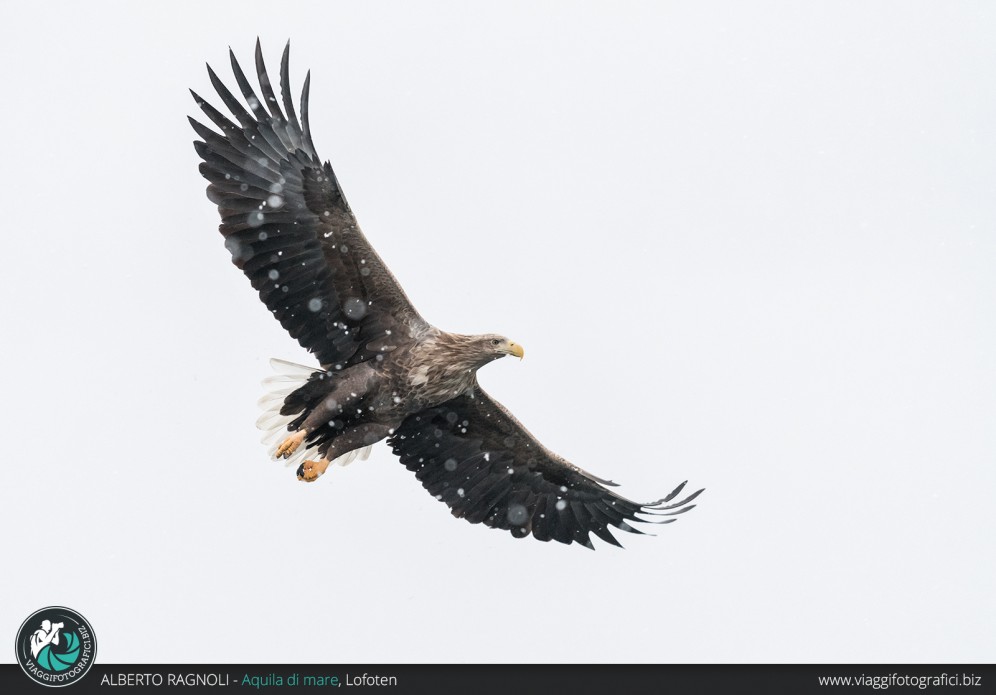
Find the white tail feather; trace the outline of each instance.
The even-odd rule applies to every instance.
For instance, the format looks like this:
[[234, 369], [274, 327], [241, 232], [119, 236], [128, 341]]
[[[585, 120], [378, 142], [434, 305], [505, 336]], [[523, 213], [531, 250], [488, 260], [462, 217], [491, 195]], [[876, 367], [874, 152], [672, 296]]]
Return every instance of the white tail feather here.
[[271, 358], [270, 363], [271, 367], [279, 374], [301, 377], [305, 380], [313, 373], [317, 371], [315, 368], [302, 365], [275, 358]]
[[334, 464], [344, 467], [356, 460], [364, 461], [369, 458], [373, 445], [368, 445], [359, 449], [356, 449], [346, 453], [331, 462]]
[[257, 404], [260, 408], [266, 410], [275, 403], [282, 405], [285, 397], [275, 395], [268, 392], [258, 399]]
[[358, 449], [348, 452], [333, 461], [332, 463], [344, 467], [356, 460], [365, 461], [369, 458], [373, 445], [369, 445]]
[[[263, 411], [256, 423], [257, 428], [263, 430], [262, 442], [267, 446], [270, 456], [274, 457], [277, 449], [288, 435], [287, 426], [296, 416], [279, 414], [286, 396], [305, 383], [317, 369], [274, 358], [269, 361], [276, 374], [265, 378], [262, 383], [266, 392], [257, 403]], [[285, 460], [286, 465], [300, 464], [304, 460], [306, 453], [316, 448], [303, 445], [291, 456]]]

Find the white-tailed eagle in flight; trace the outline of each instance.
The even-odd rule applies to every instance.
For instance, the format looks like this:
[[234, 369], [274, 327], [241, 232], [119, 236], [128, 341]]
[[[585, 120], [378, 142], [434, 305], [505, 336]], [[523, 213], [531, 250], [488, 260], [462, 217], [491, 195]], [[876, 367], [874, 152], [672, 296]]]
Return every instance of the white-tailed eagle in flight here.
[[258, 95], [232, 53], [231, 64], [244, 106], [208, 66], [210, 80], [235, 122], [193, 92], [196, 103], [220, 132], [189, 119], [200, 140], [194, 142], [210, 200], [219, 206], [222, 233], [235, 265], [245, 273], [265, 305], [291, 336], [316, 357], [321, 367], [305, 367], [275, 360], [274, 391], [264, 398], [260, 427], [270, 431], [274, 455], [298, 463], [297, 478], [311, 483], [334, 462], [346, 463], [383, 438], [428, 492], [447, 505], [455, 517], [510, 531], [513, 536], [580, 544], [592, 549], [591, 532], [608, 543], [619, 545], [608, 527], [641, 534], [631, 523], [667, 523], [690, 508], [701, 490], [679, 499], [684, 483], [662, 500], [634, 503], [610, 490], [615, 484], [586, 472], [545, 448], [501, 405], [480, 388], [476, 370], [507, 355], [523, 357], [523, 347], [500, 335], [460, 335], [441, 330], [424, 321], [361, 230], [329, 162], [322, 164], [313, 145], [308, 116], [310, 72], [304, 82], [299, 122], [290, 93], [287, 44], [281, 60], [279, 99], [267, 73], [258, 39], [254, 60], [260, 89]]

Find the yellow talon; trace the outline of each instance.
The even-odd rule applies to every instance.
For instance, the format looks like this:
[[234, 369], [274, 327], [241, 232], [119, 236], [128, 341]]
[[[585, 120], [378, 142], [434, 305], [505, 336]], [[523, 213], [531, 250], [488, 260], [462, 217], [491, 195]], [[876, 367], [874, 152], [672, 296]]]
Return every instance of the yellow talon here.
[[318, 461], [305, 460], [297, 470], [298, 479], [308, 482], [313, 482], [325, 472], [330, 464], [329, 460], [324, 458]]
[[289, 458], [298, 448], [305, 439], [307, 435], [307, 430], [299, 430], [285, 439], [278, 448], [275, 453], [275, 458]]

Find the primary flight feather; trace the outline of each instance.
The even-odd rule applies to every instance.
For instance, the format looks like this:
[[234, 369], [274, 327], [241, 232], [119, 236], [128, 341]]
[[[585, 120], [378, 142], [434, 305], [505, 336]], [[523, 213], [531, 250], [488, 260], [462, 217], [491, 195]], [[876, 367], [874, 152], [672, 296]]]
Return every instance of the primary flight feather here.
[[507, 355], [523, 357], [523, 347], [500, 335], [464, 335], [445, 332], [424, 321], [361, 231], [329, 162], [322, 164], [313, 145], [308, 118], [309, 73], [304, 82], [298, 121], [289, 87], [288, 44], [281, 59], [279, 100], [266, 70], [258, 39], [255, 54], [258, 94], [231, 53], [231, 64], [244, 105], [208, 66], [210, 81], [235, 122], [191, 91], [198, 106], [220, 133], [191, 118], [202, 175], [208, 180], [207, 197], [219, 207], [222, 234], [233, 261], [246, 274], [266, 306], [293, 338], [317, 358], [320, 369], [273, 360], [279, 375], [268, 380], [274, 390], [260, 402], [267, 410], [258, 424], [272, 433], [274, 456], [298, 462], [297, 478], [311, 483], [334, 462], [346, 463], [383, 438], [429, 492], [449, 506], [454, 516], [510, 531], [511, 535], [592, 546], [591, 534], [619, 546], [609, 527], [640, 533], [630, 522], [667, 523], [690, 508], [702, 489], [675, 502], [685, 483], [657, 502], [633, 503], [608, 488], [616, 485], [582, 470], [542, 446], [502, 405], [485, 393], [475, 378], [478, 368]]

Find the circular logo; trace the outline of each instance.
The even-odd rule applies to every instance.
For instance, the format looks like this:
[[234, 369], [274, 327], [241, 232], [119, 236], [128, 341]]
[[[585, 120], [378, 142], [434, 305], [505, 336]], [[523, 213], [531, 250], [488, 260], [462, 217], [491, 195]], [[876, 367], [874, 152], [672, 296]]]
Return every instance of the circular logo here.
[[59, 687], [69, 685], [81, 679], [89, 670], [93, 664], [96, 653], [96, 639], [91, 626], [82, 615], [67, 607], [47, 607], [35, 612], [24, 621], [17, 634], [16, 645], [16, 658], [24, 672], [33, 680], [45, 686]]

